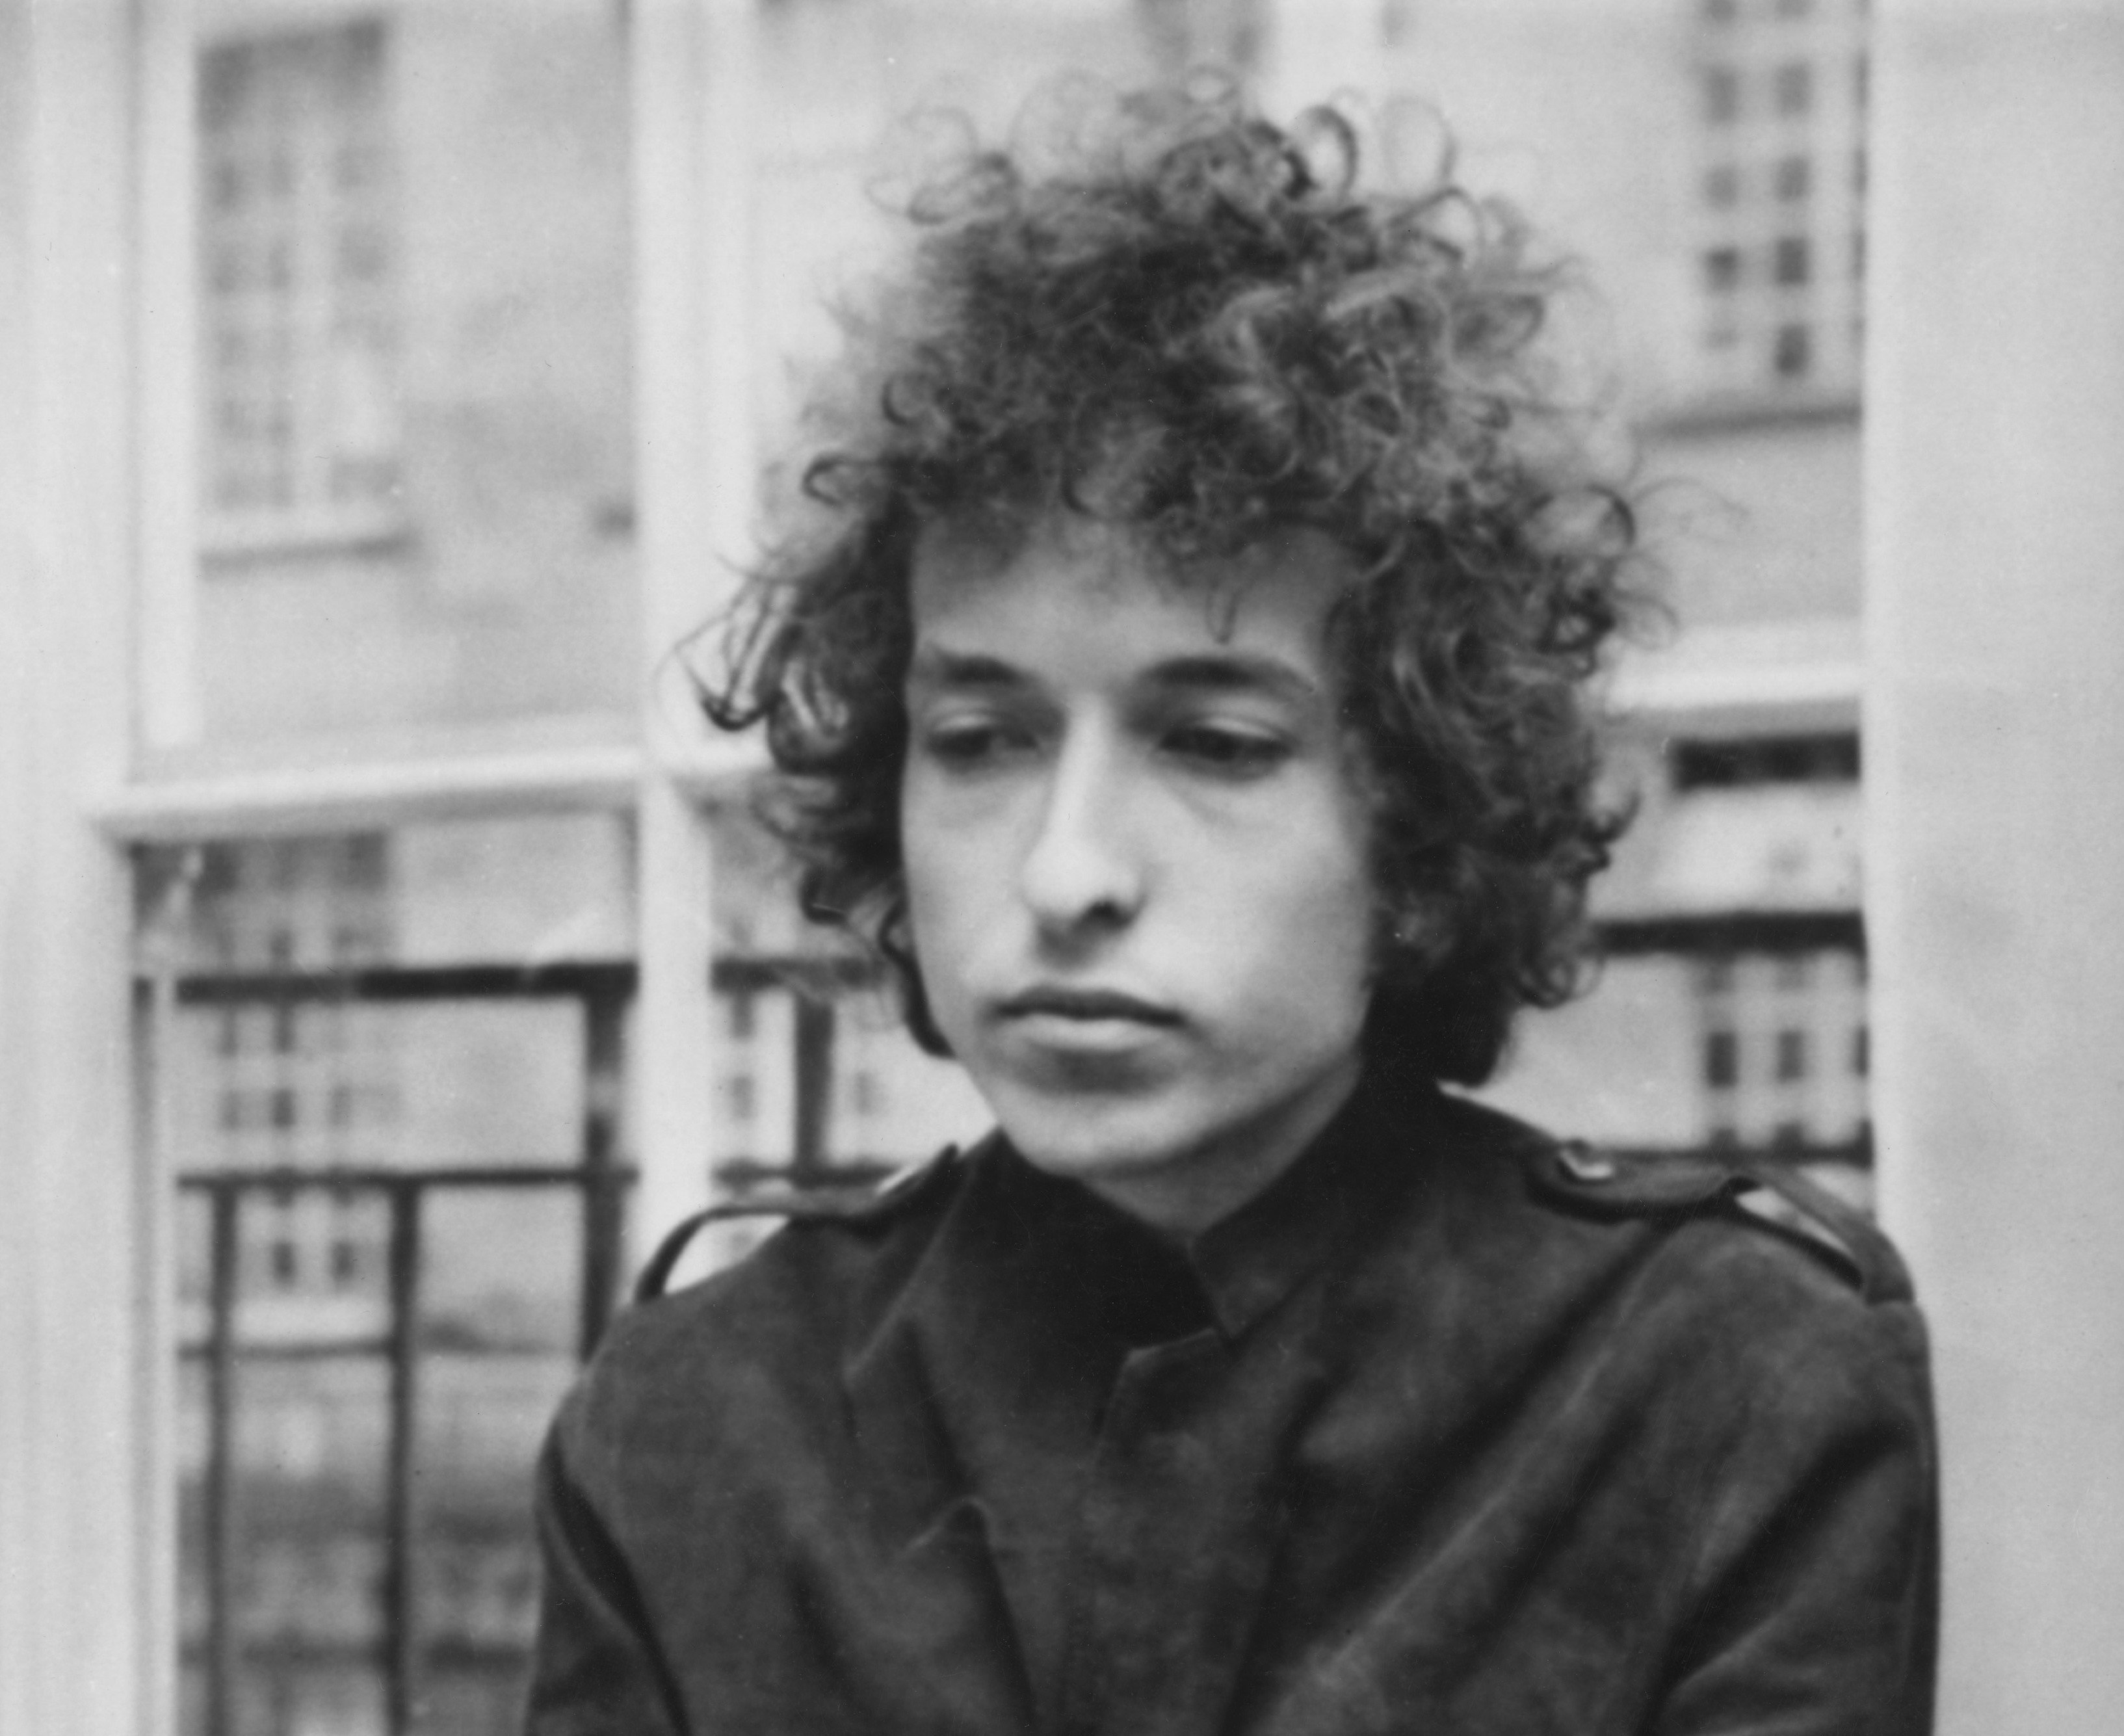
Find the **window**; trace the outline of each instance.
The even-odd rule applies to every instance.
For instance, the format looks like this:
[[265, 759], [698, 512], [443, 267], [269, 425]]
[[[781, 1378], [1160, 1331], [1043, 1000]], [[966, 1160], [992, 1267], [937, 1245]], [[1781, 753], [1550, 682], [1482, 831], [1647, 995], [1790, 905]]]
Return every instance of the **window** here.
[[1703, 113], [1706, 121], [1714, 125], [1727, 125], [1738, 119], [1741, 106], [1741, 84], [1738, 73], [1731, 68], [1715, 66], [1706, 70], [1703, 79]]
[[[1747, 1147], [1802, 1147], [1816, 1152], [1849, 1151], [1862, 1142], [1866, 1128], [1864, 976], [1861, 956], [1846, 945], [1821, 945], [1795, 928], [1791, 944], [1750, 943], [1702, 956], [1695, 967], [1705, 1136]], [[1826, 1066], [1821, 1057], [1849, 1058]]]
[[1704, 1083], [1715, 1089], [1730, 1089], [1739, 1081], [1738, 1038], [1732, 1030], [1714, 1030], [1707, 1033], [1704, 1042]]
[[1844, 78], [1841, 68], [1864, 67], [1866, 13], [1857, 0], [1795, 6], [1779, 1], [1703, 16], [1696, 28], [1694, 71], [1700, 95], [1694, 246], [1705, 318], [1696, 327], [1694, 374], [1709, 396], [1855, 391], [1858, 377], [1858, 276], [1840, 268], [1849, 237], [1863, 230], [1863, 73]]
[[1780, 64], [1774, 71], [1773, 83], [1774, 111], [1780, 115], [1800, 115], [1807, 113], [1812, 106], [1814, 84], [1812, 67], [1803, 61]]
[[1730, 740], [1687, 739], [1676, 743], [1672, 750], [1672, 783], [1678, 792], [1777, 784], [1848, 783], [1858, 778], [1860, 765], [1860, 741], [1855, 732], [1745, 737]]
[[202, 367], [207, 388], [202, 476], [209, 526], [374, 525], [388, 520], [400, 492], [396, 235], [383, 30], [368, 22], [217, 45], [203, 54], [200, 82]]

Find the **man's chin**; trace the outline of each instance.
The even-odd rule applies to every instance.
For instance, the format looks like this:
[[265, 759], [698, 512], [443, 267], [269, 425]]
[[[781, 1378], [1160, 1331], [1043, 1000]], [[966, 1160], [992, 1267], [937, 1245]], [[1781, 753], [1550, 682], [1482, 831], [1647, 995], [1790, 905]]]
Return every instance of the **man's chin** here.
[[1024, 1093], [999, 1093], [994, 1105], [1003, 1130], [1015, 1148], [1036, 1168], [1058, 1177], [1084, 1180], [1124, 1177], [1156, 1170], [1182, 1160], [1197, 1143], [1149, 1104], [1079, 1096], [1059, 1100]]

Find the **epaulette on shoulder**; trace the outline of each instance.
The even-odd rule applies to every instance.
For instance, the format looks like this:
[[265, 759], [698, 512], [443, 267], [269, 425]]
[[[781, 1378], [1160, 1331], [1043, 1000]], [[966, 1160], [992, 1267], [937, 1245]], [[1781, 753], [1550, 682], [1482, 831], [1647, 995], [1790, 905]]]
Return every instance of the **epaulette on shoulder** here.
[[1544, 1142], [1526, 1152], [1530, 1183], [1537, 1198], [1581, 1216], [1608, 1219], [1671, 1217], [1729, 1213], [1793, 1241], [1826, 1258], [1869, 1303], [1908, 1301], [1914, 1296], [1907, 1270], [1891, 1243], [1863, 1214], [1788, 1166], [1739, 1156], [1612, 1153], [1576, 1141]]
[[675, 1268], [697, 1234], [712, 1223], [773, 1216], [790, 1222], [872, 1225], [890, 1221], [939, 1188], [971, 1155], [951, 1145], [928, 1161], [892, 1174], [874, 1185], [857, 1188], [820, 1187], [764, 1190], [740, 1200], [721, 1202], [690, 1214], [665, 1235], [636, 1282], [632, 1300], [640, 1304], [662, 1296]]

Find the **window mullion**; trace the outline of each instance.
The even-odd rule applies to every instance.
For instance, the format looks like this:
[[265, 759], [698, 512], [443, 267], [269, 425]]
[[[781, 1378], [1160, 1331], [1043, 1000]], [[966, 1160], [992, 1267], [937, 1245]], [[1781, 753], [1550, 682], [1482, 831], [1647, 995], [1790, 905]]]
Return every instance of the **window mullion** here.
[[750, 124], [754, 21], [751, 0], [643, 0], [629, 13], [633, 87], [639, 581], [641, 586], [647, 754], [640, 806], [640, 978], [633, 1125], [641, 1178], [635, 1212], [646, 1240], [702, 1202], [714, 1149], [715, 1029], [711, 1002], [712, 854], [708, 816], [687, 783], [684, 766], [699, 756], [705, 724], [669, 679], [673, 649], [714, 611], [719, 576], [747, 562], [755, 484], [751, 421]]

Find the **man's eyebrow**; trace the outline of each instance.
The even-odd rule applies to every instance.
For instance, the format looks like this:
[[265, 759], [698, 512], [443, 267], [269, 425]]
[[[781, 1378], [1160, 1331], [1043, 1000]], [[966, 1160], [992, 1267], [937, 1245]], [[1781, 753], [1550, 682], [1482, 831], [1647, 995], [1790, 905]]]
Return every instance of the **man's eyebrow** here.
[[1161, 661], [1145, 672], [1145, 680], [1161, 686], [1206, 692], [1263, 691], [1294, 703], [1315, 702], [1322, 697], [1319, 685], [1289, 663], [1274, 657], [1235, 652], [1179, 657]]
[[1025, 685], [1029, 679], [1024, 671], [1001, 659], [985, 654], [957, 652], [943, 647], [929, 644], [918, 647], [910, 659], [908, 674], [909, 683], [931, 687], [975, 688]]
[[[1276, 657], [1238, 652], [1182, 656], [1161, 661], [1143, 670], [1138, 679], [1145, 685], [1195, 693], [1264, 693], [1292, 703], [1310, 703], [1322, 697], [1319, 685], [1289, 663]], [[919, 646], [909, 660], [909, 685], [928, 688], [975, 689], [1021, 688], [1033, 685], [1035, 679], [1022, 668], [990, 654], [956, 652], [933, 643]]]

